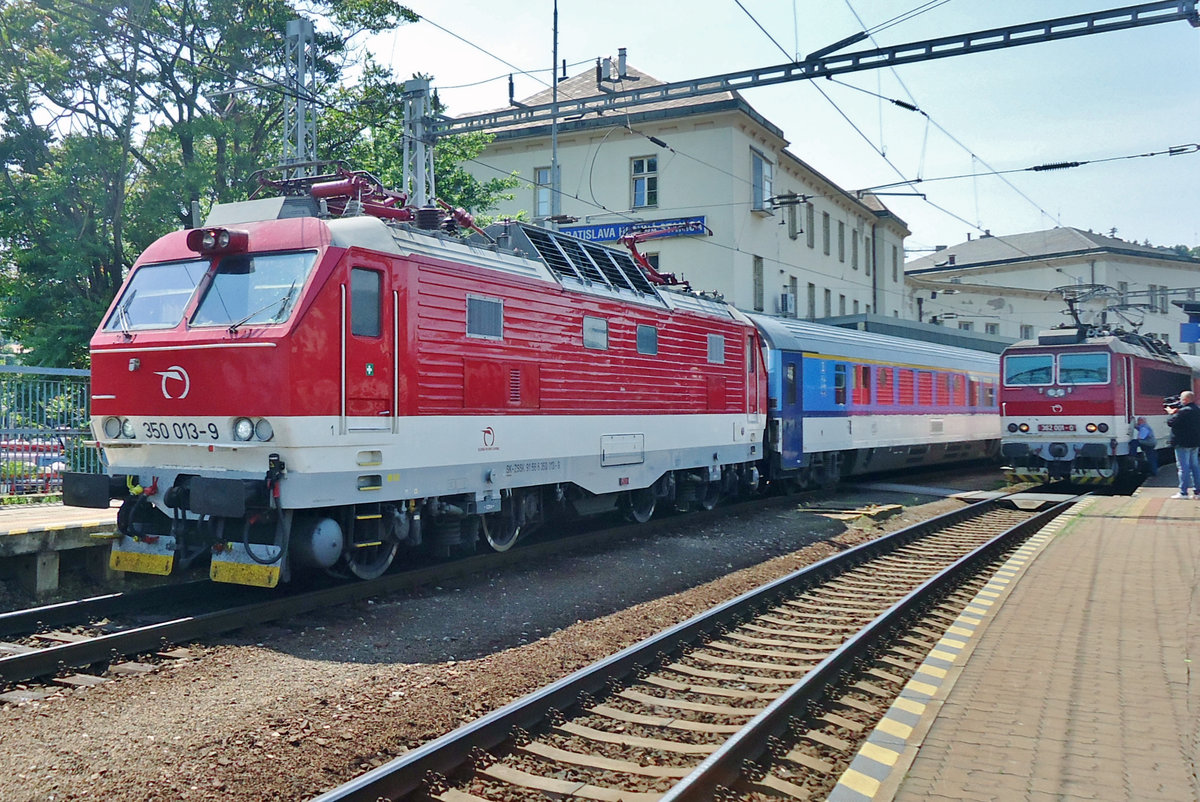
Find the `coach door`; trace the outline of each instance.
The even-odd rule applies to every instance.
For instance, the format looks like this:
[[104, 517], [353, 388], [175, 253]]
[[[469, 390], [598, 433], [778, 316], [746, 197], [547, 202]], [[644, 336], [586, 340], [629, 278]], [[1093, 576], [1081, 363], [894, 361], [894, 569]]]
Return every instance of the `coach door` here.
[[799, 467], [803, 449], [803, 429], [802, 354], [784, 351], [780, 355], [780, 376], [781, 382], [779, 404], [780, 449], [781, 467], [787, 469]]
[[364, 266], [353, 266], [341, 288], [342, 330], [341, 352], [342, 378], [342, 432], [365, 431], [392, 431], [395, 414], [396, 348], [395, 301], [388, 287], [387, 275], [383, 270]]

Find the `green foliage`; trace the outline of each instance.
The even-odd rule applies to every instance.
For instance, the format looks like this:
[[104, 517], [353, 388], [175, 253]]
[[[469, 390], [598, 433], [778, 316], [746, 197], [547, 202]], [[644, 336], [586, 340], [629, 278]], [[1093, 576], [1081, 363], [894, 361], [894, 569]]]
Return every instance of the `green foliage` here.
[[[396, 186], [400, 185], [401, 84], [353, 43], [355, 36], [418, 20], [413, 12], [394, 0], [206, 0], [195, 4], [140, 0], [126, 4], [61, 4], [48, 0], [2, 0], [0, 10], [0, 337], [27, 348], [27, 364], [86, 367], [88, 340], [136, 256], [165, 232], [191, 224], [194, 205], [204, 214], [214, 202], [244, 199], [254, 189], [253, 172], [281, 161], [284, 97], [276, 77], [285, 72], [287, 22], [298, 16], [329, 21], [317, 31], [315, 77], [320, 113], [318, 137], [321, 158], [345, 158]], [[473, 158], [486, 143], [479, 135], [445, 142], [437, 158], [446, 200], [474, 211], [487, 210], [510, 184], [504, 177], [477, 183], [458, 167], [458, 160]], [[347, 75], [362, 75], [349, 86]]]

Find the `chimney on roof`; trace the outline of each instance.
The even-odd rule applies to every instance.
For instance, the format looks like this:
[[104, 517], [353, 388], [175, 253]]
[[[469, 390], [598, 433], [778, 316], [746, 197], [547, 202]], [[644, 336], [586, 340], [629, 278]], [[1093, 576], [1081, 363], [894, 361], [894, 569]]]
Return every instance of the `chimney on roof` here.
[[947, 249], [948, 246], [944, 245], [935, 245], [934, 250], [935, 252], [939, 252]]
[[990, 234], [990, 230], [985, 230], [984, 233], [983, 238], [989, 238], [993, 235]]
[[968, 242], [972, 240], [972, 234], [971, 232], [967, 232], [967, 240]]
[[948, 255], [948, 260], [947, 264], [951, 266], [956, 265], [956, 256], [953, 254]]
[[624, 46], [618, 49], [618, 76], [623, 79], [627, 73], [627, 50]]

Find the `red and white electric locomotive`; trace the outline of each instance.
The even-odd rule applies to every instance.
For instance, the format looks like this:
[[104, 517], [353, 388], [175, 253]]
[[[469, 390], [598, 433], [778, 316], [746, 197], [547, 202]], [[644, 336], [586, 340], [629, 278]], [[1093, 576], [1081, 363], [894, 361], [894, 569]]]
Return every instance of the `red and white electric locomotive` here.
[[92, 433], [107, 456], [109, 477], [70, 476], [65, 491], [67, 503], [97, 507], [124, 498], [111, 564], [121, 570], [163, 574], [208, 557], [213, 580], [272, 587], [299, 568], [370, 578], [385, 571], [401, 547], [418, 546], [444, 551], [481, 540], [497, 551], [509, 548], [520, 534], [556, 514], [585, 515], [616, 509], [641, 522], [660, 504], [709, 507], [725, 492], [756, 484], [765, 423], [766, 379], [759, 336], [751, 322], [730, 306], [701, 296], [661, 290], [624, 253], [516, 222], [495, 226], [492, 243], [448, 234], [442, 229], [474, 224], [461, 212], [411, 208], [363, 174], [273, 183], [281, 196], [216, 206], [203, 229], [174, 232], [153, 243], [138, 260], [92, 341]]
[[1113, 332], [1078, 326], [1044, 331], [1036, 340], [1018, 342], [1003, 351], [1001, 369], [1002, 452], [1010, 481], [1069, 481], [1086, 484], [1107, 484], [1135, 476], [1134, 424], [1138, 416], [1147, 418], [1161, 446], [1168, 435], [1163, 399], [1197, 387], [1197, 373], [1191, 365], [1162, 342], [1135, 333]]

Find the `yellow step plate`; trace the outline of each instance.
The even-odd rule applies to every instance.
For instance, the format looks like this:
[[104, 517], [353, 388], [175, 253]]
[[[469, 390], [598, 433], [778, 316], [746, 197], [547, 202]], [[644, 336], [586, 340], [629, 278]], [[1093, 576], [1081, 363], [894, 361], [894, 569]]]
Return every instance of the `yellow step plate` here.
[[210, 565], [210, 577], [213, 581], [270, 588], [276, 587], [280, 581], [282, 561], [280, 558], [282, 549], [272, 545], [252, 544], [253, 557], [246, 551], [246, 547], [239, 543], [227, 543], [223, 552], [213, 555]]
[[114, 570], [165, 576], [170, 575], [173, 569], [175, 541], [173, 537], [161, 536], [150, 542], [139, 540], [126, 536], [122, 536], [112, 543], [110, 555], [110, 567]]

